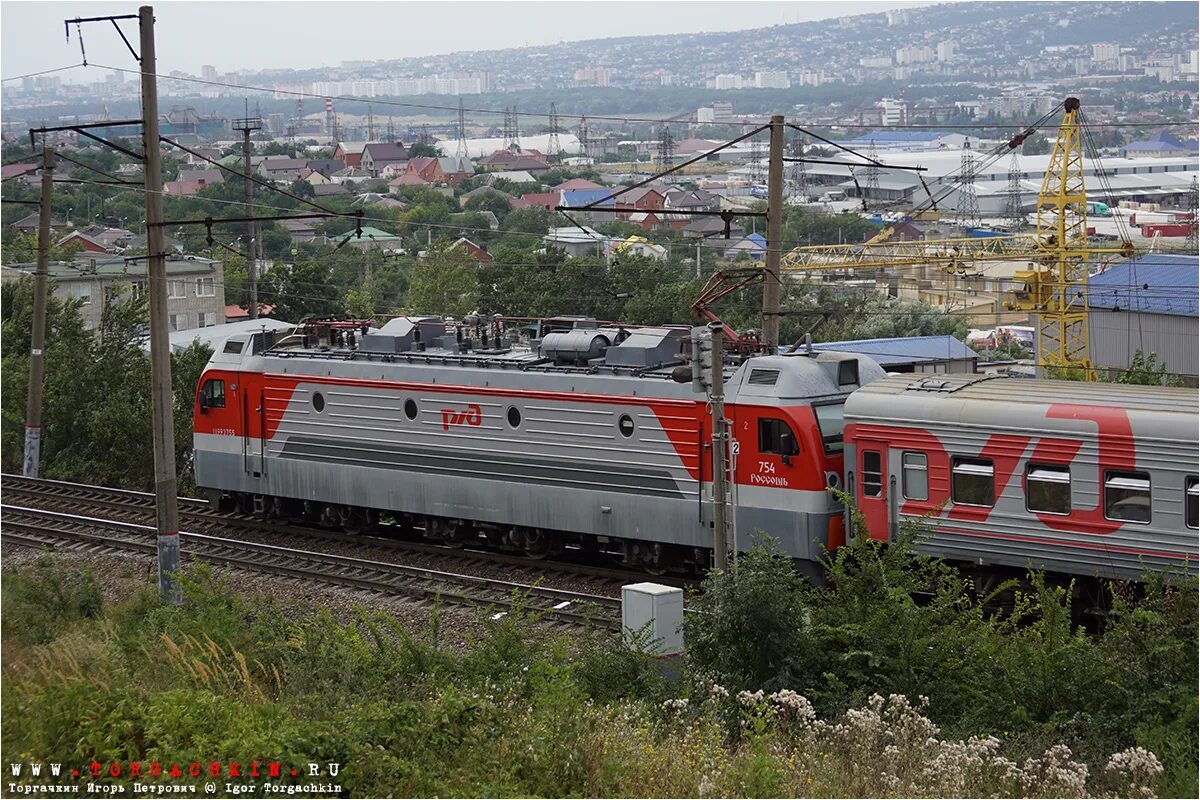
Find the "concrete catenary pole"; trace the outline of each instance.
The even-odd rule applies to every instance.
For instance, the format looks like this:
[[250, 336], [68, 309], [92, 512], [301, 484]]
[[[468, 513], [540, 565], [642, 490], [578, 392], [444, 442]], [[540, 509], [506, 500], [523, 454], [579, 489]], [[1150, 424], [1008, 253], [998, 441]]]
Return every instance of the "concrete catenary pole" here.
[[766, 272], [764, 276], [763, 303], [763, 346], [766, 353], [775, 354], [779, 343], [781, 281], [780, 263], [782, 254], [783, 210], [784, 141], [785, 137], [784, 118], [781, 114], [771, 117], [769, 147]]
[[160, 137], [159, 128], [153, 7], [143, 5], [139, 10], [140, 25], [141, 83], [144, 141], [144, 165], [148, 276], [150, 303], [150, 350], [152, 389], [152, 413], [159, 578], [160, 592], [168, 602], [178, 604], [181, 600], [177, 575], [180, 565], [180, 556], [171, 369], [171, 357], [168, 330], [167, 295]]
[[728, 436], [724, 412], [723, 351], [723, 330], [720, 323], [711, 323], [712, 365], [710, 396], [712, 418], [713, 472], [714, 568], [724, 571], [728, 565], [726, 460]]
[[51, 212], [54, 156], [52, 147], [44, 143], [40, 206], [39, 211], [39, 234], [36, 269], [34, 277], [34, 313], [31, 342], [30, 374], [28, 392], [24, 450], [23, 474], [27, 477], [39, 476], [45, 335], [47, 310], [48, 270], [51, 236]]
[[[246, 260], [249, 306], [248, 311], [250, 319], [257, 319], [259, 315], [259, 308], [257, 292], [257, 270], [256, 223], [252, 220], [247, 223], [245, 256]], [[244, 178], [245, 212], [247, 217], [253, 217], [253, 183], [250, 179], [252, 146], [251, 133], [253, 129], [247, 119], [243, 128], [243, 164], [246, 177]]]

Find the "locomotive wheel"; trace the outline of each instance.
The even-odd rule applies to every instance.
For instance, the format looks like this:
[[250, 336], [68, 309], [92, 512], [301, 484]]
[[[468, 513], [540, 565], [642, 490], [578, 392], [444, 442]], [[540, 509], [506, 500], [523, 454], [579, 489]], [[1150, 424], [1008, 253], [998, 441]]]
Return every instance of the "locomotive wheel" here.
[[539, 528], [522, 528], [524, 539], [524, 553], [528, 558], [539, 560], [554, 556], [561, 555], [562, 547], [556, 535]]
[[453, 520], [429, 517], [426, 520], [426, 537], [433, 539], [451, 547], [460, 548], [465, 544], [465, 531], [459, 520]]

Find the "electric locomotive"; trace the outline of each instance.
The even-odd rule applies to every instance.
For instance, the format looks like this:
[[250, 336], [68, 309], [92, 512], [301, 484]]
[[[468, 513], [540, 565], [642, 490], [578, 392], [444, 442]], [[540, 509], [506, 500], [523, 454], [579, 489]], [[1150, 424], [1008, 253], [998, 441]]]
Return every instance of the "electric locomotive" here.
[[[675, 370], [688, 362], [692, 329], [685, 327], [618, 327], [572, 317], [534, 325], [520, 341], [510, 341], [491, 321], [449, 325], [438, 317], [404, 317], [377, 328], [354, 322], [316, 322], [276, 341], [270, 332], [232, 336], [214, 356], [200, 379], [195, 398], [195, 468], [197, 485], [214, 504], [353, 529], [370, 527], [382, 513], [448, 544], [463, 544], [486, 538], [492, 545], [542, 557], [570, 548], [597, 549], [653, 571], [702, 568], [710, 563], [712, 551], [712, 432], [706, 397], [676, 380]], [[768, 531], [807, 573], [817, 576], [821, 554], [843, 542], [843, 511], [826, 489], [842, 485], [842, 406], [853, 391], [886, 375], [874, 361], [855, 353], [806, 353], [752, 356], [724, 369], [730, 435], [730, 515], [734, 546], [746, 549], [755, 530]]]

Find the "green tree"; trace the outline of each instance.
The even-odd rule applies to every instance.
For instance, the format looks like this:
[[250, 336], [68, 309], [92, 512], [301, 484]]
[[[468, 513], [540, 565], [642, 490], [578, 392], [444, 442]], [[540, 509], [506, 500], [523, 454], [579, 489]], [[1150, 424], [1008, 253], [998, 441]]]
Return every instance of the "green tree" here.
[[442, 153], [438, 148], [431, 144], [418, 142], [408, 146], [408, 158], [425, 157], [441, 157]]
[[461, 317], [476, 309], [479, 299], [478, 263], [461, 248], [450, 250], [440, 241], [430, 249], [425, 258], [419, 261], [412, 269], [406, 306], [412, 313], [426, 313]]

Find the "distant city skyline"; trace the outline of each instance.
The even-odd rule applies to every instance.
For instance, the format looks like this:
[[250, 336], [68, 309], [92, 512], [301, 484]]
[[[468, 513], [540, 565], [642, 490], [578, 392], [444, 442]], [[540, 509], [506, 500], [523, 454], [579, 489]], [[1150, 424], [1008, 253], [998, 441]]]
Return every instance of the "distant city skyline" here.
[[[603, 38], [742, 30], [926, 6], [932, 2], [893, 0], [741, 2], [682, 0], [678, 2], [528, 2], [293, 2], [221, 2], [205, 0], [159, 0], [155, 5], [159, 71], [165, 74], [175, 69], [197, 75], [209, 64], [219, 73], [265, 69], [317, 69], [355, 60], [383, 60], [546, 45]], [[0, 67], [4, 78], [81, 63], [79, 40], [73, 27], [69, 44], [64, 37], [63, 19], [136, 13], [138, 3], [86, 2], [29, 2], [13, 0], [0, 3]], [[89, 63], [133, 69], [132, 57], [111, 26], [84, 25], [83, 36]], [[82, 68], [59, 73], [64, 81], [89, 82], [101, 79], [96, 70]], [[125, 22], [127, 37], [137, 43], [136, 21]]]

